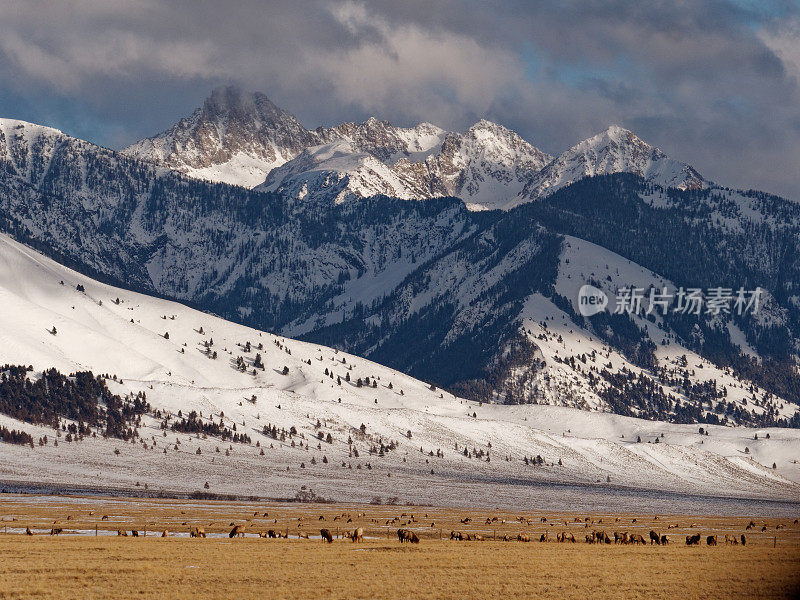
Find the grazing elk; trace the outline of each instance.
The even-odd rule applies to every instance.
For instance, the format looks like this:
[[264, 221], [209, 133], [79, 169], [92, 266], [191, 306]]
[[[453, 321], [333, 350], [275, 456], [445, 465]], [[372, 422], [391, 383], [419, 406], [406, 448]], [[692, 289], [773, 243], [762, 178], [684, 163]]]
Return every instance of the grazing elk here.
[[117, 535], [126, 537], [128, 536], [127, 531], [118, 529], [117, 531]]
[[707, 536], [707, 545], [710, 546], [717, 546], [717, 542], [718, 540], [716, 535], [711, 535]]
[[238, 525], [234, 525], [232, 522], [233, 527], [229, 533], [229, 538], [240, 537], [245, 537], [246, 525], [244, 524]]
[[33, 536], [33, 533], [29, 527], [26, 527], [25, 535], [32, 536]]
[[[454, 531], [451, 530], [450, 539], [451, 540], [463, 541], [465, 538], [464, 534], [462, 532], [458, 532]], [[398, 536], [400, 533], [400, 531], [402, 531], [406, 532], [407, 530], [398, 530]]]
[[647, 543], [646, 542], [643, 536], [639, 534], [631, 534], [630, 539], [630, 543], [633, 544], [639, 544], [644, 545]]
[[245, 537], [245, 529], [246, 531], [245, 525], [235, 525], [232, 529], [229, 534], [229, 538], [240, 537]]
[[661, 542], [659, 534], [653, 530], [652, 529], [649, 533], [650, 544], [653, 545], [651, 544], [661, 545]]
[[363, 528], [359, 527], [352, 531], [349, 536], [354, 543], [363, 542]]
[[518, 534], [517, 539], [518, 541], [523, 542], [530, 542], [530, 538], [528, 535], [524, 534]]
[[137, 530], [132, 530], [131, 532], [131, 536], [134, 537], [139, 537], [139, 534]]
[[696, 545], [700, 545], [701, 535], [702, 534], [698, 533], [697, 534], [691, 535], [687, 535], [686, 538], [686, 544], [687, 546]]
[[629, 534], [626, 532], [618, 533], [620, 532], [614, 532], [614, 544], [621, 544], [625, 545], [629, 543]]
[[204, 529], [193, 525], [190, 529], [190, 537], [195, 538], [206, 538], [206, 533]]
[[333, 543], [333, 537], [331, 533], [328, 529], [321, 529], [320, 532], [321, 538], [323, 542], [332, 543]]
[[545, 542], [549, 541], [548, 534], [548, 532], [541, 533], [539, 541], [541, 542]]
[[169, 537], [169, 531], [167, 530], [163, 530], [161, 537], [164, 538]]
[[744, 547], [746, 544], [746, 536], [743, 534], [741, 534], [740, 541], [741, 539], [741, 543]]
[[736, 536], [734, 535], [730, 535], [726, 534], [725, 537], [725, 544], [728, 545], [738, 545], [738, 540]]

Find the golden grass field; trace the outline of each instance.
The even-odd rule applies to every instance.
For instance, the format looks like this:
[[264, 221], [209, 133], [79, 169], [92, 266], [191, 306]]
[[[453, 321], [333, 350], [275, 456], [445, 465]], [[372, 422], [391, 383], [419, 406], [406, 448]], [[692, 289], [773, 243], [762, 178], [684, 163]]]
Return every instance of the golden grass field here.
[[[2, 496], [0, 505], [0, 599], [37, 598], [177, 598], [351, 598], [484, 598], [501, 597], [592, 598], [794, 598], [800, 590], [800, 529], [793, 515], [782, 519], [752, 518], [758, 526], [747, 532], [747, 546], [724, 546], [724, 534], [741, 534], [751, 518], [659, 515], [592, 515], [573, 513], [517, 513], [439, 508], [350, 505], [312, 505], [163, 500]], [[585, 544], [583, 535], [595, 529], [640, 533], [646, 538], [651, 528], [670, 537], [669, 546], [626, 546]], [[317, 539], [298, 539], [298, 531], [318, 536], [322, 526], [335, 533], [357, 526], [363, 527], [366, 539], [360, 545], [341, 538], [328, 545]], [[419, 545], [399, 544], [395, 531], [405, 523], [422, 538]], [[445, 541], [451, 530], [483, 535], [487, 541]], [[184, 538], [190, 525], [201, 526], [216, 537], [197, 539]], [[290, 539], [261, 539], [255, 534], [268, 529], [288, 531]], [[231, 523], [247, 525], [246, 538], [228, 539]], [[686, 547], [685, 534], [699, 532], [704, 536], [702, 547]], [[574, 534], [579, 543], [557, 543], [554, 536], [563, 530]], [[707, 547], [705, 537], [713, 532], [720, 536], [720, 547]], [[528, 534], [531, 543], [491, 539]], [[42, 532], [54, 526], [65, 530], [55, 537]], [[537, 540], [547, 530], [552, 541], [542, 543]], [[117, 537], [116, 529], [125, 528], [129, 537]], [[168, 538], [159, 537], [165, 528], [172, 532]], [[36, 535], [21, 533], [29, 526]], [[140, 537], [129, 536], [134, 528]]]

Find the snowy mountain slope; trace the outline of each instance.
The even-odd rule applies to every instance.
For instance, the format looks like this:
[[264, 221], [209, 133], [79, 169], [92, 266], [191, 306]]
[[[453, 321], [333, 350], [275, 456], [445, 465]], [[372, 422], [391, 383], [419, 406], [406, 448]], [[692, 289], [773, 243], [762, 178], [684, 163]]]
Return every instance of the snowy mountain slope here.
[[[538, 402], [582, 407], [591, 410], [610, 410], [605, 394], [612, 386], [599, 374], [604, 371], [611, 374], [628, 373], [643, 378], [675, 401], [691, 404], [692, 400], [682, 381], [689, 381], [699, 384], [713, 382], [713, 388], [725, 389], [724, 398], [727, 404], [749, 408], [762, 415], [769, 406], [784, 418], [791, 418], [800, 408], [794, 404], [775, 402], [768, 391], [735, 374], [728, 368], [719, 366], [683, 346], [656, 309], [652, 322], [642, 315], [631, 318], [654, 345], [655, 367], [643, 367], [632, 362], [624, 353], [588, 327], [583, 327], [548, 299], [537, 293], [527, 299], [521, 315], [523, 333], [537, 346], [542, 368], [524, 390], [515, 379], [516, 373], [510, 373], [508, 383], [519, 396], [531, 395]], [[585, 282], [591, 281], [608, 295], [613, 307], [615, 294], [625, 286], [675, 290], [674, 283], [601, 247], [567, 235], [555, 287], [556, 293], [570, 300], [574, 311], [578, 311], [578, 291]], [[754, 355], [741, 332], [731, 323], [734, 340], [740, 344], [743, 352]], [[650, 304], [645, 298], [643, 305], [646, 311]], [[706, 418], [713, 412], [709, 403]]]
[[[481, 485], [526, 497], [530, 484], [563, 482], [595, 486], [615, 485], [716, 495], [796, 500], [800, 470], [794, 462], [799, 434], [793, 430], [771, 430], [771, 439], [753, 440], [754, 430], [709, 427], [709, 436], [698, 435], [696, 426], [682, 426], [553, 407], [487, 405], [466, 401], [378, 364], [321, 346], [287, 339], [234, 324], [184, 306], [100, 284], [63, 267], [2, 234], [0, 244], [0, 363], [32, 364], [32, 378], [53, 365], [65, 372], [85, 369], [117, 375], [106, 383], [116, 393], [146, 391], [152, 409], [176, 416], [194, 411], [251, 436], [251, 444], [223, 444], [218, 438], [161, 431], [159, 417], [146, 415], [133, 443], [90, 437], [69, 442], [62, 436], [56, 448], [54, 430], [0, 416], [0, 424], [50, 438], [47, 444], [33, 448], [1, 444], [0, 479], [7, 481], [36, 481], [75, 486], [148, 486], [152, 490], [202, 490], [223, 493], [291, 496], [304, 485], [339, 499], [369, 500], [373, 495], [398, 496], [405, 500], [458, 504], [483, 501], [486, 492], [463, 495]], [[265, 424], [298, 432], [282, 441], [262, 434]], [[530, 466], [523, 459], [541, 454], [546, 464]], [[261, 354], [266, 369], [252, 368], [256, 353]], [[211, 358], [206, 346], [212, 339], [219, 358]], [[382, 454], [370, 448], [396, 442]], [[247, 366], [245, 373], [235, 367], [240, 356]], [[357, 387], [356, 378], [376, 383]]]
[[276, 192], [299, 200], [321, 202], [340, 203], [355, 196], [362, 197], [381, 195], [409, 200], [415, 197], [414, 190], [409, 189], [393, 170], [370, 153], [363, 151], [358, 151], [354, 143], [342, 140], [306, 149], [295, 159], [273, 170], [258, 190]]

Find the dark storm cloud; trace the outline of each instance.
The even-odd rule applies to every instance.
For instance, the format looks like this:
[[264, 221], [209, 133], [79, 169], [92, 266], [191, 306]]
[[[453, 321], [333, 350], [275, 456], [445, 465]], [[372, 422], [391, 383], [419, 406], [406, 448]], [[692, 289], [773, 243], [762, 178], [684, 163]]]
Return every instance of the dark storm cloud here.
[[620, 123], [721, 183], [771, 190], [800, 199], [800, 13], [795, 2], [718, 1], [632, 2], [496, 2], [451, 0], [348, 2], [329, 0], [297, 2], [235, 2], [78, 0], [58, 3], [29, 2], [0, 5], [0, 114], [46, 123], [106, 145], [120, 146], [164, 128], [199, 105], [214, 85], [232, 82], [267, 93], [275, 102], [296, 113], [307, 126], [377, 116], [401, 123], [427, 120], [448, 128], [463, 128], [482, 116], [509, 126], [546, 151], [556, 153], [613, 123]]

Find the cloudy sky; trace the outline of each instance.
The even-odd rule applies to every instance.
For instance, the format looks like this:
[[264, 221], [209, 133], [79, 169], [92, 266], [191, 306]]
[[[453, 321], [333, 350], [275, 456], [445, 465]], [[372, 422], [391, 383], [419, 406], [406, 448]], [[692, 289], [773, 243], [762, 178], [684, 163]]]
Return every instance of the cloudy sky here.
[[503, 123], [546, 152], [557, 153], [612, 124], [621, 124], [720, 183], [775, 192], [800, 200], [800, 7], [797, 0], [571, 1], [388, 0], [367, 2], [331, 0], [242, 1], [155, 0], [0, 1], [0, 115], [50, 125], [76, 136], [116, 148], [164, 129], [199, 106], [215, 85], [233, 83], [265, 93], [276, 103], [294, 113], [308, 127], [375, 116], [403, 125], [425, 120], [450, 129], [464, 129], [481, 117]]

